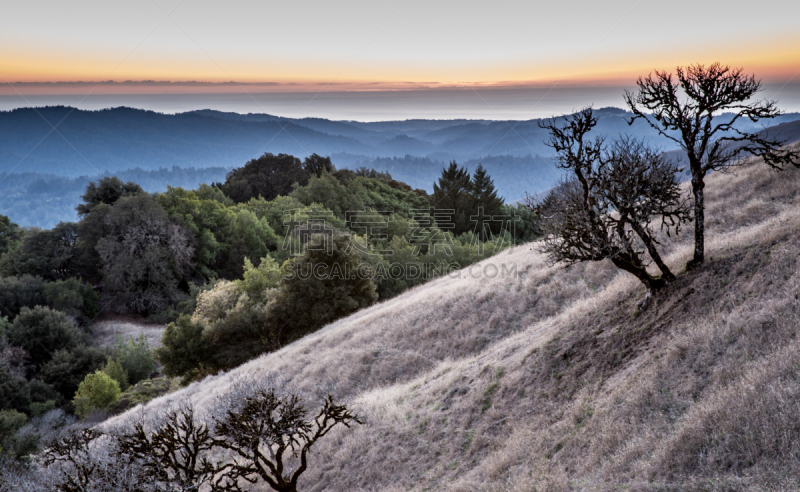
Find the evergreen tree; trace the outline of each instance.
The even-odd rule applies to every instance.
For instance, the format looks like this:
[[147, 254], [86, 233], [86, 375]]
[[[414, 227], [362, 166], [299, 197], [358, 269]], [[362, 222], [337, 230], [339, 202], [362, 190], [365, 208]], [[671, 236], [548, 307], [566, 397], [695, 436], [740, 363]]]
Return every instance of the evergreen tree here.
[[482, 164], [478, 164], [471, 181], [472, 206], [470, 219], [470, 225], [475, 228], [474, 232], [479, 235], [481, 240], [487, 240], [489, 232], [496, 234], [500, 232], [503, 223], [492, 221], [492, 217], [502, 214], [503, 202], [503, 198], [498, 196], [493, 181], [488, 174]]
[[134, 195], [142, 193], [143, 189], [137, 184], [131, 181], [125, 182], [121, 181], [118, 177], [105, 177], [96, 182], [90, 182], [86, 189], [85, 194], [81, 196], [84, 202], [76, 207], [76, 210], [81, 217], [88, 215], [94, 208], [101, 204], [113, 205], [122, 197]]
[[106, 364], [103, 368], [102, 371], [114, 380], [118, 382], [121, 391], [125, 391], [130, 386], [128, 382], [128, 375], [125, 369], [117, 359], [109, 357]]
[[472, 200], [470, 174], [464, 167], [459, 168], [456, 161], [451, 161], [449, 167], [444, 169], [438, 183], [434, 183], [434, 190], [432, 204], [436, 210], [435, 214], [437, 222], [440, 228], [458, 235], [469, 230], [469, 215]]
[[187, 296], [178, 286], [191, 271], [194, 248], [194, 238], [191, 233], [179, 225], [172, 223], [167, 213], [149, 194], [144, 193], [122, 198], [111, 207], [105, 222], [110, 232], [98, 241], [96, 248], [101, 260], [103, 277], [103, 295], [109, 301], [113, 301], [112, 306], [117, 312], [158, 313], [163, 311], [171, 304], [182, 300]]
[[39, 375], [40, 380], [52, 386], [65, 401], [71, 401], [79, 385], [86, 375], [102, 368], [106, 357], [103, 351], [95, 347], [84, 345], [79, 345], [71, 349], [60, 349], [56, 351], [48, 362], [44, 364]]
[[316, 330], [327, 324], [372, 304], [377, 300], [376, 288], [372, 278], [374, 274], [364, 255], [354, 246], [350, 236], [344, 235], [324, 237], [320, 235], [313, 239], [323, 247], [306, 249], [302, 255], [295, 258], [286, 264], [282, 283], [272, 312], [277, 323], [271, 338], [279, 346], [292, 341]]
[[28, 274], [39, 276], [47, 280], [55, 280], [69, 276], [73, 268], [73, 261], [77, 236], [75, 224], [71, 223], [60, 223], [51, 230], [29, 229], [23, 235], [19, 244], [2, 255], [0, 262], [0, 276], [14, 276]]
[[32, 309], [25, 307], [21, 309], [20, 313], [14, 320], [7, 336], [10, 344], [25, 349], [29, 355], [29, 362], [31, 366], [31, 373], [36, 373], [45, 364], [50, 361], [55, 353], [60, 350], [72, 350], [78, 346], [86, 344], [86, 335], [76, 327], [75, 323], [63, 313], [41, 306], [37, 306]]
[[[267, 200], [271, 200], [280, 195], [284, 196], [290, 193], [295, 183], [304, 186], [308, 183], [309, 174], [299, 159], [293, 156], [285, 154], [274, 155], [267, 153], [257, 159], [250, 160], [245, 166], [232, 170], [227, 174], [225, 183], [220, 186], [221, 190], [236, 203], [243, 203], [260, 196]], [[323, 158], [312, 158], [308, 163], [308, 167], [316, 172], [327, 165]]]
[[313, 175], [320, 177], [323, 172], [332, 172], [336, 170], [330, 158], [331, 157], [322, 157], [317, 154], [313, 154], [306, 158], [303, 163], [303, 168], [309, 177]]

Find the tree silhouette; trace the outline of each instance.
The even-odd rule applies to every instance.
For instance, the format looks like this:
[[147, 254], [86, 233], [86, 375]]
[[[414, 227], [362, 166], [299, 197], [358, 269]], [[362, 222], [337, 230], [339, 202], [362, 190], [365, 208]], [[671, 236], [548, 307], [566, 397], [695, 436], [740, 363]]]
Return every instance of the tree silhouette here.
[[[545, 207], [537, 206], [537, 212], [544, 218], [542, 226], [545, 238], [541, 249], [554, 261], [571, 263], [609, 259], [614, 265], [634, 275], [651, 291], [660, 288], [675, 277], [661, 257], [657, 248], [659, 242], [650, 224], [660, 218], [662, 230], [676, 230], [690, 217], [681, 197], [676, 165], [664, 159], [660, 153], [647, 147], [640, 141], [624, 138], [615, 142], [610, 149], [606, 149], [602, 138], [590, 139], [587, 135], [597, 122], [590, 109], [586, 109], [567, 118], [561, 127], [553, 120], [540, 125], [551, 133], [546, 143], [556, 151], [558, 166], [572, 173], [546, 197]], [[660, 277], [647, 272], [648, 256], [661, 272]]]
[[459, 168], [456, 161], [451, 161], [448, 168], [444, 168], [438, 182], [433, 184], [434, 192], [432, 198], [432, 204], [435, 208], [437, 217], [447, 217], [448, 219], [437, 221], [440, 228], [458, 235], [469, 230], [467, 217], [465, 211], [470, 209], [471, 195], [471, 182], [469, 173], [465, 167]]
[[235, 478], [225, 474], [229, 469], [229, 465], [211, 458], [211, 452], [222, 444], [221, 440], [213, 435], [209, 426], [196, 417], [194, 409], [190, 404], [180, 408], [168, 410], [165, 415], [159, 416], [154, 425], [149, 425], [143, 417], [130, 423], [115, 436], [117, 440], [117, 452], [122, 462], [141, 468], [143, 477], [154, 482], [170, 486], [166, 490], [195, 491], [207, 486], [213, 491], [239, 491]]
[[[308, 171], [297, 157], [285, 154], [274, 155], [267, 153], [257, 159], [250, 160], [242, 167], [234, 169], [227, 174], [225, 183], [220, 186], [223, 192], [237, 203], [247, 202], [252, 198], [262, 197], [266, 200], [271, 200], [280, 195], [285, 196], [291, 192], [295, 182], [304, 187], [308, 183], [309, 175]], [[307, 163], [307, 167], [314, 172], [320, 171], [329, 164], [322, 158], [312, 156]]]
[[321, 407], [311, 419], [305, 403], [295, 394], [281, 391], [274, 385], [265, 385], [243, 380], [234, 383], [231, 391], [222, 402], [224, 410], [215, 417], [214, 431], [221, 440], [221, 446], [230, 451], [234, 458], [229, 467], [229, 476], [252, 483], [262, 480], [275, 490], [282, 492], [296, 492], [299, 477], [307, 470], [309, 454], [316, 443], [338, 425], [349, 427], [354, 423], [363, 424], [360, 418], [345, 406], [337, 403], [330, 394], [323, 398]]
[[49, 491], [78, 492], [128, 490], [132, 492], [196, 492], [203, 489], [212, 492], [241, 492], [263, 483], [280, 492], [296, 492], [299, 478], [308, 468], [311, 451], [315, 444], [337, 426], [349, 427], [363, 422], [354, 412], [327, 394], [313, 413], [302, 398], [271, 376], [263, 379], [244, 378], [232, 381], [227, 393], [217, 399], [218, 405], [209, 416], [199, 415], [191, 405], [185, 405], [154, 415], [140, 416], [115, 425], [106, 432], [93, 428], [72, 426], [46, 444], [41, 460], [47, 472], [43, 477]]
[[70, 428], [59, 438], [48, 444], [43, 453], [42, 460], [45, 467], [50, 467], [56, 464], [61, 465], [62, 480], [55, 484], [55, 490], [63, 492], [79, 492], [88, 491], [102, 472], [102, 463], [95, 459], [92, 453], [91, 447], [94, 441], [103, 436], [102, 432], [94, 428], [86, 427]]
[[[694, 256], [687, 266], [687, 270], [704, 262], [704, 199], [705, 177], [709, 171], [728, 169], [750, 155], [763, 158], [766, 163], [777, 170], [790, 163], [798, 166], [798, 152], [780, 148], [785, 143], [778, 139], [743, 131], [734, 125], [742, 118], [755, 122], [782, 114], [775, 101], [765, 100], [747, 103], [761, 88], [761, 83], [751, 75], [745, 75], [741, 69], [715, 63], [707, 67], [699, 64], [676, 68], [676, 78], [670, 73], [658, 71], [637, 81], [638, 93], [626, 92], [624, 97], [634, 116], [628, 123], [632, 124], [637, 119], [643, 119], [662, 135], [677, 143], [686, 152], [692, 176], [692, 189], [694, 200], [695, 241]], [[732, 117], [720, 117], [725, 112], [733, 112]]]
[[[477, 222], [480, 228], [477, 232], [481, 240], [487, 239], [488, 232], [499, 233], [501, 224], [492, 221], [492, 217], [501, 214], [503, 205], [503, 198], [498, 196], [493, 181], [488, 174], [483, 166], [479, 163], [473, 174], [470, 186], [472, 198], [472, 205], [471, 209], [472, 213], [470, 219]], [[484, 228], [484, 224], [488, 226]]]
[[85, 194], [81, 196], [84, 203], [77, 206], [76, 210], [81, 217], [88, 215], [95, 207], [101, 204], [112, 205], [121, 198], [125, 196], [135, 195], [144, 192], [140, 185], [130, 181], [126, 182], [121, 181], [118, 177], [105, 177], [95, 182], [90, 182], [86, 189]]

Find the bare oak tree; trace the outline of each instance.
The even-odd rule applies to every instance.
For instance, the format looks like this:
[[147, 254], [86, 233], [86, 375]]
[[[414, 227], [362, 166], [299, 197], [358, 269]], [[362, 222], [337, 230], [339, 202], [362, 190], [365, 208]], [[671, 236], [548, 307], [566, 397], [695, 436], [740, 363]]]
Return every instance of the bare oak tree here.
[[658, 71], [637, 81], [638, 93], [626, 92], [624, 97], [634, 116], [629, 123], [642, 118], [663, 136], [677, 143], [686, 153], [692, 176], [692, 189], [694, 200], [695, 242], [694, 255], [686, 269], [690, 269], [704, 262], [704, 199], [705, 177], [708, 172], [724, 170], [739, 163], [742, 159], [751, 156], [761, 157], [772, 168], [781, 169], [788, 164], [798, 165], [798, 152], [781, 148], [785, 142], [767, 135], [747, 132], [736, 127], [737, 121], [745, 119], [755, 122], [782, 114], [775, 101], [767, 100], [748, 102], [761, 88], [761, 82], [739, 69], [715, 63], [707, 67], [696, 65], [676, 68], [676, 78], [670, 73]]
[[67, 429], [63, 435], [46, 446], [41, 462], [45, 468], [23, 489], [32, 492], [58, 491], [63, 492], [184, 492], [173, 489], [164, 489], [146, 479], [139, 464], [129, 462], [121, 463], [115, 450], [115, 442], [112, 437], [94, 428], [79, 427]]
[[212, 450], [220, 447], [222, 441], [214, 436], [209, 428], [202, 420], [197, 418], [193, 407], [188, 404], [179, 408], [171, 409], [155, 418], [153, 424], [146, 422], [144, 416], [129, 422], [116, 436], [117, 453], [121, 461], [141, 468], [143, 477], [164, 489], [186, 492], [195, 492], [204, 487], [213, 492], [233, 492], [241, 490], [234, 479], [226, 475], [230, 466], [212, 458]]
[[[566, 117], [563, 126], [553, 119], [541, 125], [551, 133], [546, 143], [556, 151], [557, 165], [571, 173], [549, 195], [537, 211], [543, 219], [542, 227], [545, 234], [542, 250], [554, 261], [571, 263], [609, 259], [615, 266], [634, 275], [650, 290], [661, 288], [675, 277], [662, 258], [658, 250], [659, 240], [651, 224], [660, 221], [660, 228], [669, 234], [689, 219], [689, 211], [682, 197], [676, 176], [677, 166], [665, 159], [658, 151], [648, 148], [643, 142], [624, 137], [607, 149], [602, 138], [589, 139], [588, 134], [598, 121], [588, 107], [577, 114]], [[652, 275], [647, 269], [650, 260], [658, 267], [662, 275]]]
[[41, 461], [43, 467], [38, 487], [28, 487], [33, 492], [56, 490], [63, 492], [199, 492], [240, 492], [265, 481], [272, 489], [283, 492], [296, 492], [299, 477], [307, 470], [309, 455], [313, 446], [339, 424], [348, 427], [353, 423], [362, 423], [359, 417], [329, 395], [324, 398], [316, 414], [311, 414], [302, 399], [273, 378], [261, 379], [246, 378], [234, 382], [226, 395], [221, 398], [212, 418], [201, 418], [189, 404], [153, 416], [131, 419], [106, 432], [84, 427], [71, 429], [47, 446]]
[[304, 402], [295, 394], [281, 390], [279, 384], [251, 384], [244, 380], [232, 385], [232, 390], [221, 403], [222, 412], [216, 412], [214, 431], [223, 441], [222, 446], [235, 456], [229, 474], [252, 484], [262, 480], [278, 492], [296, 492], [298, 480], [308, 467], [308, 458], [314, 444], [339, 424], [349, 428], [352, 423], [362, 423], [359, 417], [342, 405], [336, 403], [331, 395], [326, 396], [315, 416], [311, 418]]
[[69, 430], [65, 435], [51, 443], [46, 448], [43, 454], [43, 464], [48, 467], [58, 464], [63, 477], [55, 486], [56, 490], [64, 492], [82, 492], [90, 490], [91, 485], [101, 471], [102, 467], [100, 462], [94, 458], [91, 447], [92, 443], [104, 434], [98, 430], [93, 428], [83, 427]]

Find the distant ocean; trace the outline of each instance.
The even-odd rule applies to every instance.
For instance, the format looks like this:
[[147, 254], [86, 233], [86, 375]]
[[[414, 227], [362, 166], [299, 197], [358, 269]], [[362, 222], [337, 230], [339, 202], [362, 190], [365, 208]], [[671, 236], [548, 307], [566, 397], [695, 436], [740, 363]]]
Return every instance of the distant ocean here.
[[[607, 107], [624, 107], [622, 95], [625, 87], [610, 87], [562, 86], [553, 88], [500, 89], [496, 88], [421, 90], [411, 91], [262, 93], [180, 94], [68, 95], [0, 96], [0, 110], [8, 110], [22, 107], [56, 105], [76, 106], [81, 109], [93, 110], [123, 106], [169, 113], [206, 109], [240, 113], [267, 113], [278, 116], [295, 118], [314, 117], [336, 120], [381, 121], [413, 119], [460, 119], [525, 120], [569, 113], [591, 104], [596, 108]], [[782, 109], [788, 112], [800, 112], [800, 82], [782, 86], [766, 86], [760, 97], [777, 98]]]

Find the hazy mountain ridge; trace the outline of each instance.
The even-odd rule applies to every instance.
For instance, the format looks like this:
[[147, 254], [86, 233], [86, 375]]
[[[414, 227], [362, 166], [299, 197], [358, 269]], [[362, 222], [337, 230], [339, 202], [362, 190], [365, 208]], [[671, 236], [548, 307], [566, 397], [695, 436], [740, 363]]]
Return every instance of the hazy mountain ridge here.
[[[510, 121], [469, 120], [416, 120], [373, 122], [336, 121], [319, 118], [286, 118], [265, 114], [243, 114], [201, 110], [171, 115], [122, 107], [98, 111], [85, 111], [61, 106], [0, 112], [0, 211], [24, 225], [51, 227], [59, 221], [75, 220], [74, 209], [85, 183], [100, 176], [113, 174], [138, 176], [147, 191], [163, 191], [167, 185], [196, 185], [199, 178], [222, 181], [226, 170], [238, 167], [266, 152], [287, 153], [302, 157], [315, 153], [330, 156], [338, 168], [366, 167], [390, 172], [395, 179], [430, 192], [443, 167], [452, 159], [472, 170], [482, 162], [507, 202], [549, 189], [561, 174], [551, 161], [552, 150], [543, 144], [547, 133], [539, 127], [540, 120]], [[595, 133], [611, 138], [623, 133], [646, 139], [677, 156], [674, 142], [659, 136], [642, 121], [628, 125], [629, 112], [616, 108], [604, 108], [594, 111], [599, 120]], [[792, 113], [764, 122], [775, 125], [776, 134], [793, 142], [800, 138], [800, 113]], [[745, 121], [738, 126], [745, 130], [757, 130], [762, 126]], [[195, 169], [197, 176], [183, 176], [174, 169]], [[153, 177], [158, 176], [176, 181], [157, 182]], [[214, 168], [209, 174], [199, 171]], [[35, 191], [29, 186], [38, 181]], [[162, 176], [163, 169], [173, 170]]]
[[33, 226], [50, 229], [60, 222], [73, 222], [78, 219], [75, 207], [79, 204], [89, 182], [100, 179], [103, 175], [114, 175], [125, 181], [136, 182], [149, 192], [162, 192], [167, 190], [167, 185], [189, 189], [193, 189], [201, 184], [224, 181], [229, 168], [211, 167], [198, 169], [190, 167], [181, 168], [176, 166], [170, 169], [163, 168], [152, 170], [133, 169], [116, 172], [82, 176], [72, 178], [53, 174], [31, 173], [17, 173], [9, 174], [0, 172], [0, 215], [5, 215], [13, 218], [15, 222], [23, 226]]
[[[47, 172], [72, 177], [100, 172], [114, 172], [138, 167], [145, 170], [166, 167], [235, 167], [265, 152], [293, 154], [302, 157], [315, 153], [322, 155], [353, 155], [353, 160], [410, 155], [445, 160], [466, 160], [499, 155], [551, 155], [551, 150], [543, 144], [547, 133], [539, 127], [540, 120], [515, 121], [455, 120], [415, 120], [370, 123], [326, 120], [319, 118], [289, 119], [266, 114], [239, 114], [205, 110], [170, 115], [122, 107], [98, 111], [86, 111], [60, 106], [34, 109], [26, 108], [0, 113], [0, 172]], [[652, 141], [667, 151], [675, 148], [675, 144], [661, 137], [641, 120], [628, 125], [629, 112], [615, 108], [604, 108], [596, 111], [598, 122], [596, 133], [610, 137], [623, 133]], [[793, 113], [767, 122], [774, 124], [800, 119], [800, 113]], [[753, 124], [741, 123], [740, 128], [752, 130]], [[350, 162], [339, 162], [339, 166], [348, 166]]]

